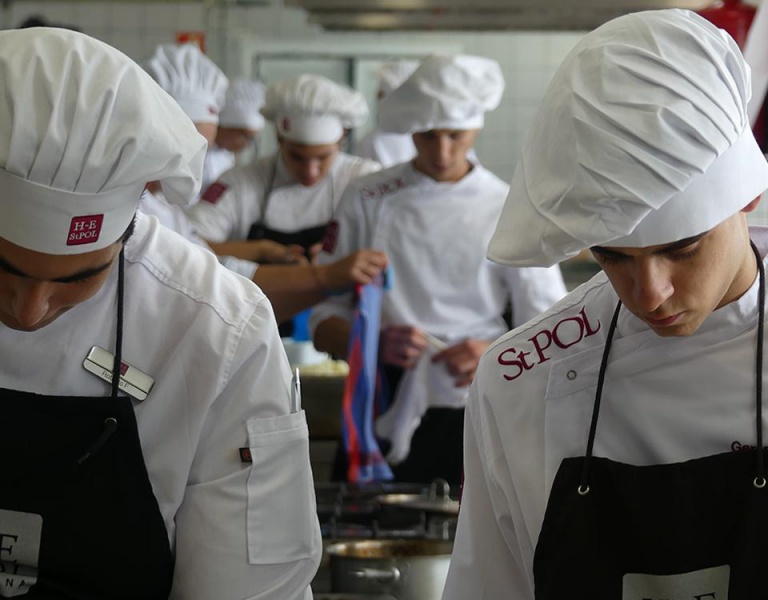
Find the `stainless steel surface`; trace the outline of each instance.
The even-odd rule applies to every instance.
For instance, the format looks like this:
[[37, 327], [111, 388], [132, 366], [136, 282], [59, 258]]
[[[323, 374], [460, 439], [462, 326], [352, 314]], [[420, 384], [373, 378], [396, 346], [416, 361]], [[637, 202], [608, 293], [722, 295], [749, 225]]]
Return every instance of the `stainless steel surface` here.
[[582, 30], [592, 29], [615, 17], [635, 11], [664, 8], [684, 8], [696, 10], [712, 4], [714, 0], [582, 0], [578, 2], [570, 0], [461, 0], [285, 0], [287, 5], [306, 9], [309, 23], [318, 24], [329, 30]]
[[399, 600], [440, 600], [447, 575], [453, 542], [434, 540], [363, 540], [333, 544], [325, 550], [330, 558], [331, 590], [335, 592], [354, 593], [387, 593]]
[[377, 497], [377, 501], [384, 506], [391, 506], [399, 508], [423, 511], [429, 514], [434, 513], [453, 515], [457, 516], [459, 509], [459, 501], [450, 498], [450, 486], [447, 481], [440, 479], [435, 479], [430, 485], [428, 493], [410, 494], [388, 494]]

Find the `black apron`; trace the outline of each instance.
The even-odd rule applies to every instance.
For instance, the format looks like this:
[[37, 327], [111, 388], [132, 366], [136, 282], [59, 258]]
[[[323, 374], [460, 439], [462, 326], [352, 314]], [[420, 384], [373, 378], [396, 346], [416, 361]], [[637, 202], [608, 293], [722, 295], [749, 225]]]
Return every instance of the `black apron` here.
[[[264, 224], [274, 185], [279, 157], [276, 157], [272, 165], [268, 184], [265, 190], [263, 206], [261, 213], [261, 219], [251, 225], [247, 238], [249, 240], [257, 240], [262, 239], [274, 241], [284, 245], [300, 245], [304, 250], [305, 257], [309, 260], [312, 258], [309, 253], [310, 248], [322, 241], [328, 224], [311, 227], [290, 232], [285, 232], [272, 229]], [[295, 327], [293, 321], [287, 321], [279, 324], [279, 335], [284, 338], [293, 336]], [[331, 194], [333, 197], [333, 179], [331, 179]], [[333, 216], [329, 214], [329, 220]]]
[[621, 305], [617, 306], [609, 330], [599, 374], [586, 457], [563, 459], [554, 480], [534, 558], [535, 599], [540, 600], [749, 600], [768, 597], [768, 493], [764, 471], [765, 452], [762, 439], [762, 363], [765, 290], [765, 274], [758, 250], [753, 246], [758, 265], [760, 287], [756, 363], [756, 410], [757, 450], [730, 452], [679, 463], [637, 467], [592, 455], [607, 360]]
[[[308, 251], [310, 247], [321, 242], [324, 236], [327, 224], [311, 227], [290, 232], [279, 231], [269, 228], [264, 224], [275, 181], [278, 160], [277, 156], [271, 168], [270, 179], [265, 190], [263, 206], [260, 220], [252, 224], [247, 237], [248, 241], [262, 239], [274, 241], [286, 245], [296, 244], [303, 247], [309, 259]], [[331, 193], [333, 196], [333, 179], [331, 179]]]
[[3, 417], [0, 421], [0, 454], [5, 458], [0, 479], [0, 597], [18, 596], [25, 599], [131, 599], [168, 600], [173, 579], [173, 559], [164, 522], [146, 470], [131, 399], [117, 394], [121, 361], [122, 331], [123, 253], [119, 258], [118, 295], [118, 331], [111, 397], [46, 396], [0, 388]]

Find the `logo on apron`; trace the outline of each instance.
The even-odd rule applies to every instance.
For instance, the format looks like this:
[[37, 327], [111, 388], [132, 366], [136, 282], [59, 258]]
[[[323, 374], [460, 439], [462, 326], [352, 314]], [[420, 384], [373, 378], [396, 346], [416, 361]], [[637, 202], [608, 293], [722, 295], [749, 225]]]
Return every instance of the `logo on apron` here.
[[43, 520], [41, 515], [0, 509], [0, 597], [13, 597], [26, 594], [37, 581], [37, 571]]
[[623, 587], [622, 600], [719, 600], [728, 598], [730, 571], [730, 566], [724, 565], [676, 575], [654, 575], [630, 573], [623, 576]]

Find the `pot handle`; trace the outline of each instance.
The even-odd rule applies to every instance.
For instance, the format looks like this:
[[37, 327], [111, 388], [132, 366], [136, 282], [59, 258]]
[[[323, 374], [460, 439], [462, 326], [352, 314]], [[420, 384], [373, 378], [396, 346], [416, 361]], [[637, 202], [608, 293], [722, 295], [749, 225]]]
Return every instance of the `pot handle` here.
[[351, 571], [352, 576], [359, 579], [372, 579], [382, 583], [394, 583], [400, 580], [401, 574], [400, 570], [395, 566], [386, 569], [364, 568]]

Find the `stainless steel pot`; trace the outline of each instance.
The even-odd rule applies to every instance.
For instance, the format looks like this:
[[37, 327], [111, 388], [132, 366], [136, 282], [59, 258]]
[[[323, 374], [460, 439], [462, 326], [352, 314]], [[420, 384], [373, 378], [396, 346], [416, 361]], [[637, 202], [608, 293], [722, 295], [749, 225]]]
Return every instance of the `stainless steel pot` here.
[[446, 580], [453, 543], [439, 540], [364, 540], [333, 544], [326, 549], [330, 559], [331, 579], [331, 591], [338, 593], [367, 593], [390, 594], [398, 600], [440, 600]]
[[445, 480], [436, 479], [431, 483], [428, 494], [386, 494], [377, 497], [377, 501], [384, 507], [393, 507], [418, 510], [433, 513], [457, 516], [459, 509], [459, 502], [450, 498], [450, 486]]

